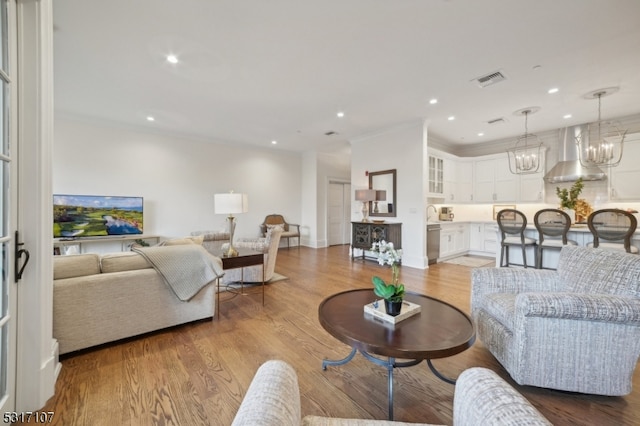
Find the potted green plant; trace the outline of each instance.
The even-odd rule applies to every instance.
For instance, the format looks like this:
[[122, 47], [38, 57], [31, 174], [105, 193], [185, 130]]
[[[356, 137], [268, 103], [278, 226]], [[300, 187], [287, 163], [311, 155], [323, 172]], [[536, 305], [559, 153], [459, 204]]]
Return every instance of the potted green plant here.
[[388, 315], [396, 316], [400, 313], [405, 292], [404, 284], [399, 282], [399, 273], [402, 250], [396, 250], [391, 242], [388, 243], [384, 240], [379, 242], [375, 242], [372, 247], [372, 251], [376, 252], [379, 265], [390, 265], [392, 269], [392, 281], [388, 283], [378, 276], [373, 276], [372, 281], [374, 288], [374, 293], [385, 301], [385, 308]]
[[560, 209], [572, 210], [573, 214], [569, 214], [572, 218], [572, 220], [575, 220], [575, 212], [577, 203], [580, 195], [584, 187], [584, 184], [582, 178], [580, 178], [574, 182], [570, 189], [565, 188], [561, 189], [558, 187], [556, 187], [556, 193], [560, 201]]

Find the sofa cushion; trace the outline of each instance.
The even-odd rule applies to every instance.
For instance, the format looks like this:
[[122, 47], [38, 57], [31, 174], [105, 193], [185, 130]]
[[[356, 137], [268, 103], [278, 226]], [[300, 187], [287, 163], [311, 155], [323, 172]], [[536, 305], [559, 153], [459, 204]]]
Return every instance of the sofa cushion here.
[[230, 236], [229, 232], [225, 230], [226, 231], [192, 231], [190, 236], [202, 236], [204, 241], [222, 241], [229, 240]]
[[109, 273], [150, 268], [152, 267], [146, 259], [138, 253], [132, 252], [121, 252], [115, 253], [106, 254], [101, 257], [101, 269], [102, 273]]
[[78, 277], [83, 276], [98, 274], [101, 272], [100, 265], [100, 258], [98, 254], [89, 253], [83, 254], [58, 256], [54, 256], [54, 280]]
[[203, 245], [204, 235], [194, 236], [173, 239], [167, 240], [159, 244], [159, 245], [163, 246], [182, 245], [190, 244]]

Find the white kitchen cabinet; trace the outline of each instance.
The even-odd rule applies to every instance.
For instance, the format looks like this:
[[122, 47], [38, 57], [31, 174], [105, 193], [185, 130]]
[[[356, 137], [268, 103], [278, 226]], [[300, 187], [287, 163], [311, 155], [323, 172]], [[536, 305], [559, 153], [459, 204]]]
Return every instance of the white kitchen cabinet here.
[[477, 222], [472, 222], [469, 226], [469, 253], [471, 254], [494, 257], [495, 256], [498, 243], [497, 240], [497, 224], [493, 223]]
[[444, 197], [444, 159], [440, 157], [433, 155], [429, 155], [428, 158], [429, 163], [429, 167], [428, 174], [429, 172], [428, 185], [428, 195], [431, 197]]
[[520, 188], [518, 201], [523, 202], [533, 202], [542, 203], [544, 200], [544, 173], [536, 173], [534, 174], [520, 175]]
[[495, 165], [495, 159], [492, 158], [488, 159], [482, 159], [474, 161], [473, 166], [473, 173], [474, 177], [473, 188], [473, 202], [491, 202], [495, 201], [494, 197], [495, 177], [494, 173]]
[[480, 223], [472, 222], [469, 227], [470, 245], [470, 251], [484, 251], [484, 223]]
[[[606, 171], [609, 176], [610, 190], [610, 199], [613, 201], [638, 201], [640, 198], [640, 185], [637, 184], [640, 182], [640, 164], [637, 159], [640, 159], [640, 134], [628, 135], [632, 142], [625, 142], [623, 148], [623, 154], [619, 165], [615, 167], [611, 167]], [[636, 140], [633, 135], [639, 135]]]
[[454, 248], [457, 253], [466, 253], [469, 249], [469, 223], [464, 223], [466, 224], [461, 224], [457, 225], [455, 229], [454, 244]]
[[509, 167], [507, 153], [502, 155], [480, 158], [476, 159], [473, 164], [474, 175], [473, 198], [473, 202], [513, 202], [517, 200], [519, 176], [511, 173]]
[[443, 194], [445, 203], [448, 202], [450, 203], [459, 201], [456, 198], [456, 192], [457, 184], [456, 180], [457, 162], [454, 160], [445, 158], [443, 163], [444, 171], [443, 175], [444, 179], [444, 189]]
[[441, 224], [440, 239], [440, 252], [439, 259], [445, 259], [465, 254], [469, 249], [469, 223], [457, 223], [445, 224]]
[[455, 180], [455, 186], [454, 197], [456, 202], [467, 203], [473, 201], [473, 163], [470, 161], [456, 161]]
[[440, 251], [439, 258], [441, 259], [451, 257], [455, 252], [454, 248], [455, 232], [454, 230], [447, 227], [442, 227], [440, 234]]

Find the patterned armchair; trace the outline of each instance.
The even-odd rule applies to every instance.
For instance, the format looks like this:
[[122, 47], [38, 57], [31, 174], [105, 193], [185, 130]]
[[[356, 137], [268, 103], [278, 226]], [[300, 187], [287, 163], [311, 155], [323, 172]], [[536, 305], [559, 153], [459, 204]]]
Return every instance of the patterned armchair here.
[[471, 311], [478, 337], [509, 373], [516, 383], [560, 390], [603, 395], [625, 395], [631, 393], [633, 373], [640, 355], [640, 257], [627, 253], [575, 246], [565, 246], [561, 250], [557, 271], [504, 268], [479, 268], [472, 271]]

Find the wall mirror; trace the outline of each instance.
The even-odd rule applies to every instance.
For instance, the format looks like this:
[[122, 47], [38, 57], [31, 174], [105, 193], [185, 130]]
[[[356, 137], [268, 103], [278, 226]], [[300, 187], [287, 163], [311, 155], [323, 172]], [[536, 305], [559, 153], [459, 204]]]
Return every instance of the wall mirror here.
[[396, 169], [373, 172], [369, 172], [369, 189], [374, 189], [378, 191], [378, 195], [382, 198], [380, 191], [384, 191], [384, 200], [371, 201], [369, 204], [369, 216], [396, 217], [397, 208], [396, 195]]

